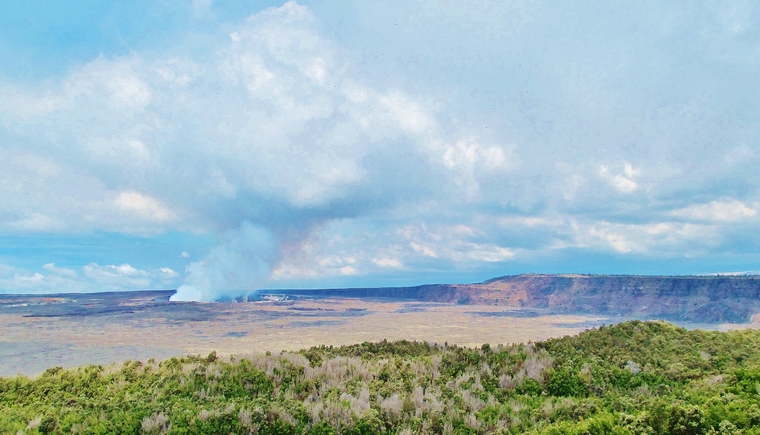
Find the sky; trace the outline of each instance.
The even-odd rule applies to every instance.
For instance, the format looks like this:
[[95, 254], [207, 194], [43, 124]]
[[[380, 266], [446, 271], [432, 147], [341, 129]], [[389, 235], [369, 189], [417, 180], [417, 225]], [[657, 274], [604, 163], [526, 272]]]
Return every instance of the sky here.
[[158, 0], [154, 2], [8, 0], [0, 8], [0, 293], [47, 293], [179, 288], [176, 300], [212, 300], [264, 288], [363, 287], [482, 281], [497, 276], [524, 273], [704, 274], [760, 271], [760, 7], [753, 1], [644, 1], [624, 4], [601, 1], [329, 1]]

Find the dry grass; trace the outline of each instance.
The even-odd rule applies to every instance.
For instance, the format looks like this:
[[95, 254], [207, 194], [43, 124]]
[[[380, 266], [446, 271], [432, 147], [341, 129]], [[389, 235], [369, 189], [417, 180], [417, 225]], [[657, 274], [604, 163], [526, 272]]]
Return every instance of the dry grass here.
[[[293, 351], [321, 344], [337, 346], [367, 341], [398, 340], [402, 339], [473, 346], [534, 341], [576, 333], [584, 329], [582, 323], [601, 318], [567, 315], [551, 315], [529, 318], [478, 315], [474, 312], [502, 312], [504, 307], [368, 301], [357, 299], [326, 299], [314, 301], [299, 301], [291, 305], [267, 303], [222, 303], [213, 305], [222, 314], [213, 320], [177, 322], [162, 318], [144, 319], [121, 318], [118, 322], [106, 317], [51, 318], [29, 317], [0, 313], [0, 349], [5, 342], [25, 351], [21, 354], [0, 353], [0, 375], [33, 374], [52, 366], [71, 366], [133, 359], [164, 358], [172, 355], [193, 354], [205, 355], [214, 350], [220, 355], [242, 355], [260, 352]], [[542, 361], [537, 361], [522, 376], [538, 377]], [[414, 368], [434, 375], [438, 367], [434, 365]], [[52, 353], [45, 346], [58, 346]], [[187, 310], [201, 309], [188, 304]], [[364, 315], [346, 315], [357, 312]], [[403, 310], [412, 306], [416, 310]]]

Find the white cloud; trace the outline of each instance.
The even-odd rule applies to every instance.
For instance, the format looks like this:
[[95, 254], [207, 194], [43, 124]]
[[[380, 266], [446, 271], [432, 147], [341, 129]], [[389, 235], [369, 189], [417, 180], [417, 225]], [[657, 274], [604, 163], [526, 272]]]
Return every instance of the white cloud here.
[[665, 222], [634, 224], [617, 223], [605, 221], [593, 222], [586, 222], [572, 221], [570, 225], [571, 230], [568, 234], [570, 242], [556, 247], [578, 247], [610, 249], [622, 254], [651, 254], [656, 253], [661, 256], [683, 256], [692, 251], [714, 247], [720, 238], [718, 229], [713, 226], [674, 222]]
[[109, 102], [112, 108], [116, 108], [131, 107], [137, 109], [143, 109], [150, 101], [151, 97], [151, 93], [146, 84], [134, 75], [113, 76], [108, 83], [108, 88], [111, 93], [111, 97]]
[[7, 226], [14, 230], [24, 232], [51, 232], [62, 229], [66, 226], [61, 222], [50, 216], [39, 213], [33, 212], [17, 220], [7, 222]]
[[497, 168], [508, 169], [511, 163], [508, 158], [510, 157], [511, 151], [505, 151], [503, 147], [499, 146], [484, 146], [476, 142], [474, 138], [460, 140], [454, 145], [446, 145], [443, 159], [445, 166], [451, 169], [459, 167], [465, 167], [473, 170], [477, 165], [484, 169], [495, 169]]
[[129, 288], [146, 289], [150, 284], [150, 280], [147, 272], [143, 270], [137, 269], [128, 264], [116, 265], [107, 265], [101, 266], [96, 263], [92, 263], [83, 267], [84, 275], [97, 284], [103, 285], [107, 288]]
[[378, 100], [383, 107], [387, 110], [388, 115], [394, 119], [403, 129], [416, 134], [422, 133], [435, 126], [435, 122], [424, 110], [419, 104], [400, 91], [396, 90], [387, 94], [379, 96]]
[[482, 145], [475, 136], [464, 139], [461, 139], [452, 144], [444, 143], [433, 145], [442, 149], [442, 159], [444, 166], [456, 174], [454, 178], [456, 185], [464, 188], [468, 200], [481, 200], [481, 183], [486, 182], [494, 182], [493, 175], [497, 176], [496, 180], [503, 181], [503, 177], [519, 165], [519, 159], [516, 154], [514, 145], [507, 146], [497, 145]]
[[634, 192], [639, 186], [635, 180], [640, 174], [640, 169], [634, 169], [632, 165], [628, 163], [624, 163], [622, 173], [613, 174], [607, 166], [601, 165], [599, 167], [599, 175], [620, 193], [628, 194]]
[[628, 253], [635, 250], [639, 250], [642, 248], [629, 238], [627, 236], [624, 232], [615, 231], [608, 223], [601, 223], [603, 224], [592, 226], [588, 232], [588, 236], [592, 239], [599, 240], [613, 248], [615, 250], [622, 253]]
[[457, 261], [464, 259], [487, 262], [502, 262], [514, 259], [516, 255], [515, 251], [511, 249], [490, 244], [482, 244], [472, 243], [465, 245], [466, 250], [461, 257], [455, 256], [453, 259]]
[[[12, 126], [20, 141], [19, 147], [6, 150], [10, 158], [36, 159], [40, 164], [6, 172], [7, 183], [0, 182], [0, 193], [8, 199], [14, 183], [23, 183], [25, 196], [31, 193], [37, 201], [0, 201], [23, 215], [10, 220], [0, 212], [0, 225], [36, 230], [100, 229], [110, 231], [151, 233], [173, 228], [207, 231], [224, 230], [250, 216], [238, 216], [238, 222], [221, 222], [217, 217], [219, 200], [232, 209], [244, 209], [252, 196], [286, 204], [296, 215], [301, 208], [332, 207], [332, 202], [363, 198], [388, 182], [389, 161], [401, 146], [412, 158], [399, 163], [407, 169], [396, 172], [394, 183], [419, 184], [418, 174], [455, 165], [468, 184], [477, 185], [483, 171], [501, 170], [513, 164], [512, 149], [499, 145], [482, 145], [477, 133], [465, 132], [462, 140], [442, 130], [430, 102], [397, 89], [385, 90], [375, 88], [350, 72], [345, 52], [315, 30], [313, 14], [305, 7], [291, 2], [252, 16], [235, 31], [229, 42], [203, 48], [196, 57], [133, 54], [122, 58], [98, 58], [74, 70], [62, 80], [45, 82], [45, 92], [0, 84], [0, 95], [25, 100], [27, 106], [46, 108], [18, 113], [0, 101], [0, 125]], [[427, 179], [419, 189], [421, 195], [429, 182], [438, 190], [456, 186], [459, 181]], [[387, 199], [393, 198], [400, 185], [383, 193]], [[448, 144], [444, 150], [430, 144]], [[349, 210], [332, 215], [356, 213]]]
[[180, 275], [169, 268], [163, 267], [153, 270], [138, 269], [128, 264], [114, 265], [100, 265], [96, 263], [91, 263], [81, 268], [81, 274], [75, 269], [57, 266], [53, 263], [46, 263], [37, 271], [13, 267], [8, 265], [0, 264], [0, 293], [31, 293], [35, 294], [79, 292], [120, 291], [165, 288], [171, 288], [176, 285]]
[[6, 278], [13, 275], [16, 270], [16, 268], [12, 266], [5, 264], [0, 263], [0, 278]]
[[162, 267], [157, 270], [155, 274], [160, 282], [164, 286], [175, 284], [178, 278], [179, 278], [179, 274], [175, 271], [166, 267]]
[[162, 279], [170, 279], [177, 278], [179, 275], [173, 270], [169, 268], [163, 267], [159, 269]]
[[[304, 238], [312, 227], [333, 219], [378, 213], [427, 194], [463, 185], [466, 191], [485, 179], [514, 166], [513, 147], [483, 143], [477, 133], [465, 130], [461, 135], [447, 132], [435, 116], [437, 102], [416, 97], [399, 89], [373, 87], [352, 69], [345, 51], [318, 33], [310, 10], [291, 1], [280, 8], [271, 8], [252, 16], [231, 33], [227, 42], [199, 49], [196, 56], [133, 53], [123, 58], [100, 57], [71, 71], [65, 79], [45, 82], [45, 92], [0, 84], [0, 94], [10, 95], [30, 108], [20, 116], [0, 103], [0, 125], [12, 126], [23, 145], [6, 151], [10, 157], [33, 162], [0, 176], [0, 194], [9, 200], [0, 201], [0, 227], [29, 231], [99, 230], [151, 234], [170, 229], [201, 231], [224, 231], [252, 218], [268, 230]], [[91, 264], [84, 269], [86, 278], [114, 286], [123, 281], [134, 286], [148, 285], [149, 277], [114, 267]], [[353, 274], [382, 267], [363, 257], [364, 265], [320, 265], [324, 273]], [[427, 175], [453, 169], [457, 176], [438, 179]], [[420, 245], [425, 255], [436, 257], [435, 248]], [[358, 212], [347, 204], [369, 204], [368, 209]], [[367, 201], [381, 188], [382, 201]], [[4, 205], [14, 213], [1, 213]], [[302, 268], [282, 266], [280, 271]], [[407, 156], [398, 161], [399, 149]], [[33, 201], [19, 200], [32, 194]]]
[[688, 220], [703, 221], [728, 222], [737, 222], [753, 218], [757, 215], [757, 211], [754, 207], [750, 207], [741, 201], [735, 200], [725, 200], [721, 201], [714, 201], [704, 204], [697, 204], [684, 208], [672, 211], [670, 214], [675, 217], [683, 218]]
[[123, 210], [133, 212], [141, 217], [153, 220], [162, 221], [170, 220], [174, 214], [167, 209], [157, 200], [148, 196], [132, 191], [125, 191], [120, 193], [114, 202], [116, 206]]
[[54, 263], [48, 263], [42, 266], [44, 267], [42, 268], [54, 274], [70, 278], [75, 278], [78, 276], [76, 271], [68, 268], [62, 268], [56, 267]]
[[342, 276], [343, 275], [353, 275], [357, 274], [357, 269], [351, 266], [345, 266], [339, 269]]
[[392, 273], [421, 268], [428, 270], [448, 270], [465, 268], [472, 264], [509, 262], [518, 256], [517, 250], [487, 241], [488, 234], [467, 225], [437, 225], [433, 227], [421, 224], [387, 228], [383, 225], [373, 225], [363, 220], [356, 220], [351, 223], [354, 237], [348, 237], [342, 234], [340, 225], [335, 223], [327, 226], [318, 232], [297, 250], [302, 255], [285, 257], [275, 270], [273, 278], [276, 282], [309, 281], [346, 275], [364, 275]]
[[[661, 258], [700, 252], [732, 252], [731, 235], [739, 226], [750, 235], [757, 233], [758, 186], [755, 120], [760, 112], [747, 71], [760, 66], [745, 44], [751, 7], [712, 6], [708, 14], [678, 14], [679, 6], [637, 5], [604, 12], [606, 26], [591, 26], [570, 17], [598, 17], [599, 9], [585, 3], [512, 5], [485, 0], [474, 7], [443, 8], [425, 0], [417, 6], [402, 2], [366, 4], [332, 15], [291, 2], [218, 27], [203, 37], [178, 38], [171, 48], [137, 51], [125, 56], [104, 55], [41, 82], [0, 80], [0, 162], [0, 232], [15, 234], [47, 232], [71, 234], [98, 231], [153, 235], [166, 231], [225, 234], [249, 223], [274, 239], [260, 254], [228, 241], [190, 265], [199, 287], [228, 285], [207, 265], [248, 258], [272, 268], [273, 279], [375, 274], [422, 270], [474, 269], [529, 258], [536, 262], [562, 247]], [[95, 264], [76, 279], [133, 284], [180, 278], [149, 269], [142, 275]], [[75, 277], [45, 268], [18, 272], [19, 283]], [[205, 17], [213, 22], [213, 1], [201, 0], [184, 6]], [[251, 286], [267, 282], [269, 270], [245, 277]], [[330, 30], [339, 18], [349, 37]], [[246, 286], [227, 269], [236, 290]], [[691, 198], [729, 198], [696, 204]], [[674, 63], [673, 47], [685, 54]]]
[[388, 268], [396, 268], [403, 267], [403, 263], [397, 259], [385, 258], [376, 258], [371, 261], [379, 267]]
[[416, 242], [411, 241], [413, 242], [409, 242], [409, 245], [415, 252], [420, 253], [428, 257], [435, 258], [439, 258], [439, 256], [431, 247], [422, 245]]

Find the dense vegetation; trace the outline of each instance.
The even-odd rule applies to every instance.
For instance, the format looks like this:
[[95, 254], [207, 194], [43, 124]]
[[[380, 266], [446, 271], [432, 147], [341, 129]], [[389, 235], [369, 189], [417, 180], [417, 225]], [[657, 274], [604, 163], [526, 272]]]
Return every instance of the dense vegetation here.
[[760, 434], [760, 331], [707, 332], [689, 331], [666, 323], [634, 321], [538, 343], [475, 349], [403, 341], [372, 343], [337, 348], [317, 347], [297, 353], [224, 358], [215, 356], [174, 358], [161, 362], [132, 362], [111, 366], [90, 366], [72, 370], [52, 369], [33, 379], [22, 377], [0, 379], [0, 433], [130, 433], [313, 434], [512, 433], [575, 434]]

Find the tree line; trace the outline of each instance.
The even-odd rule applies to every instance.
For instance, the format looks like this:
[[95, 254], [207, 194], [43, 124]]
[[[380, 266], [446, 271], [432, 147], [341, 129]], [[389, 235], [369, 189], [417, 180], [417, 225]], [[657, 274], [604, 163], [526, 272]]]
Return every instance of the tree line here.
[[370, 343], [339, 347], [318, 346], [303, 351], [218, 357], [215, 353], [157, 361], [133, 361], [107, 366], [93, 365], [72, 369], [53, 368], [36, 377], [0, 378], [0, 432], [12, 434], [74, 433], [79, 434], [401, 434], [677, 434], [760, 434], [760, 331], [749, 330], [725, 332], [688, 330], [663, 322], [632, 321], [542, 342], [472, 348], [405, 341]]

